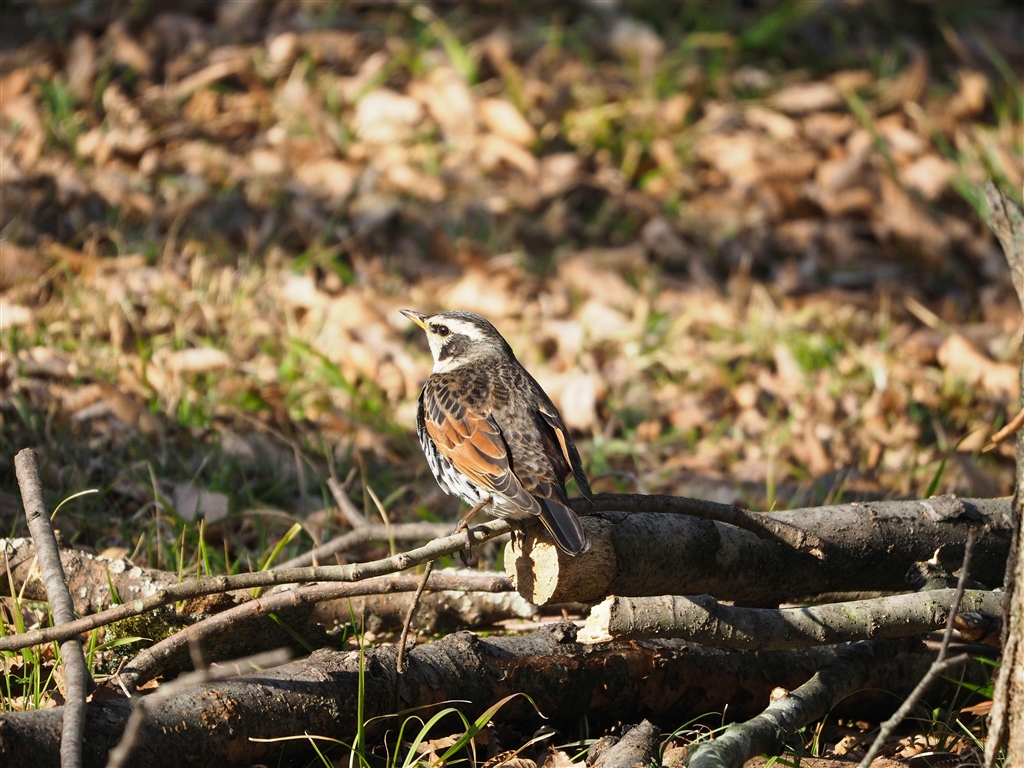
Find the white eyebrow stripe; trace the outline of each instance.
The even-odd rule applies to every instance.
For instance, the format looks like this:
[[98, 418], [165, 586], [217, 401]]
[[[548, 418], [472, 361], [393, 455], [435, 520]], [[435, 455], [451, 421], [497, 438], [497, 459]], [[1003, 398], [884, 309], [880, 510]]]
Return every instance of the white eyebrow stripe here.
[[442, 316], [438, 316], [430, 319], [431, 326], [441, 324], [445, 325], [454, 333], [463, 335], [473, 340], [480, 340], [484, 337], [478, 326], [472, 323], [453, 318], [449, 319]]

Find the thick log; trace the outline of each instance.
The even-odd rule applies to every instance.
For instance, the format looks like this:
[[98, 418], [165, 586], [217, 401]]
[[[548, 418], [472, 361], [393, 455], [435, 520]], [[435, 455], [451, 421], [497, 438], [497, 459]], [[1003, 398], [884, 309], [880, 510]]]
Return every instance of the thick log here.
[[[364, 687], [363, 714], [366, 721], [414, 706], [437, 705], [456, 699], [469, 702], [459, 708], [472, 718], [515, 691], [527, 694], [553, 725], [574, 728], [585, 714], [592, 729], [642, 713], [667, 727], [726, 709], [731, 718], [751, 717], [764, 708], [774, 687], [796, 688], [836, 655], [835, 647], [773, 652], [723, 651], [677, 641], [625, 641], [586, 647], [576, 642], [573, 624], [557, 624], [526, 636], [485, 638], [462, 632], [416, 648], [407, 657], [405, 675], [395, 674], [395, 647], [369, 648], [362, 663]], [[355, 733], [361, 671], [359, 654], [320, 650], [309, 658], [260, 673], [182, 691], [149, 712], [129, 765], [197, 768], [283, 760], [284, 743], [253, 742], [251, 738], [273, 738], [311, 733], [351, 742]], [[30, 754], [38, 766], [56, 765], [62, 709], [0, 715], [0, 764], [17, 764]], [[836, 716], [879, 715], [912, 688], [932, 659], [929, 653], [902, 654], [866, 683], [864, 690], [844, 699]], [[131, 706], [123, 700], [90, 703], [87, 715], [85, 766], [101, 766], [122, 733]], [[530, 702], [516, 697], [497, 714], [496, 720], [534, 726], [538, 719]], [[395, 728], [394, 719], [370, 721], [370, 729]], [[981, 682], [980, 669], [965, 672], [965, 678]]]
[[592, 547], [584, 557], [565, 557], [544, 537], [511, 540], [505, 551], [506, 570], [520, 593], [532, 603], [597, 602], [611, 594], [629, 596], [713, 594], [716, 598], [766, 606], [795, 601], [821, 594], [859, 591], [890, 592], [906, 591], [905, 573], [914, 562], [930, 559], [937, 551], [944, 562], [960, 563], [969, 526], [978, 528], [978, 546], [972, 578], [991, 587], [1002, 583], [1010, 541], [1010, 499], [960, 499], [947, 496], [924, 500], [848, 504], [772, 513], [768, 515], [786, 526], [807, 531], [822, 544], [818, 554], [800, 552], [731, 525], [679, 514], [598, 512], [582, 518]]

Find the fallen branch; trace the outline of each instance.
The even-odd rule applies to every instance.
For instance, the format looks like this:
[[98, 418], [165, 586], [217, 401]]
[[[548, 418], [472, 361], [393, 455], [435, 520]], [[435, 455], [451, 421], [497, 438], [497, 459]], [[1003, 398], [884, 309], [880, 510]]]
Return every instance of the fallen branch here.
[[[960, 558], [969, 526], [978, 526], [980, 536], [974, 576], [980, 583], [996, 585], [1002, 582], [1010, 539], [1010, 499], [962, 499], [947, 496], [917, 501], [897, 501], [839, 505], [774, 513], [765, 516], [813, 533], [821, 543], [820, 558], [758, 537], [734, 526], [678, 514], [596, 512], [581, 518], [592, 545], [585, 557], [564, 557], [542, 534], [506, 544], [505, 567], [520, 593], [535, 605], [569, 602], [597, 602], [612, 594], [624, 596], [714, 594], [719, 600], [740, 600], [754, 604], [780, 604], [832, 592], [905, 592], [905, 573], [913, 563], [929, 559], [940, 549], [945, 559]], [[628, 497], [638, 501], [648, 497]]]
[[[576, 642], [573, 624], [555, 624], [525, 636], [480, 638], [465, 631], [411, 649], [403, 676], [396, 675], [394, 646], [364, 649], [364, 654], [321, 649], [304, 659], [258, 674], [182, 690], [147, 713], [131, 764], [197, 768], [255, 763], [288, 763], [293, 756], [282, 743], [251, 742], [309, 733], [350, 742], [359, 726], [359, 700], [369, 739], [397, 725], [388, 715], [405, 708], [439, 706], [456, 699], [467, 703], [458, 707], [471, 720], [513, 690], [527, 694], [554, 727], [574, 728], [584, 714], [593, 729], [645, 712], [655, 722], [677, 723], [727, 709], [731, 717], [754, 717], [775, 686], [795, 689], [836, 656], [837, 648], [756, 652], [713, 649], [680, 641], [623, 641], [585, 647]], [[58, 748], [61, 708], [0, 715], [0, 764], [16, 764], [28, 754], [40, 765], [52, 764]], [[931, 662], [930, 653], [910, 653], [885, 666], [854, 695], [843, 700], [834, 711], [841, 717], [861, 717], [891, 710], [893, 694], [904, 696]], [[132, 706], [125, 700], [90, 702], [87, 715], [86, 765], [101, 766], [121, 735]], [[531, 703], [515, 698], [494, 719], [534, 728], [538, 722]], [[979, 664], [957, 672], [973, 683], [984, 680]]]
[[720, 736], [699, 746], [687, 755], [686, 768], [739, 768], [750, 758], [760, 754], [777, 755], [784, 751], [786, 738], [802, 727], [827, 715], [842, 698], [865, 683], [869, 676], [881, 666], [895, 658], [901, 644], [894, 641], [867, 640], [856, 643], [842, 650], [835, 660], [826, 665], [807, 682], [769, 705], [761, 714], [746, 722], [732, 725]]
[[[78, 614], [88, 614], [108, 609], [117, 602], [128, 602], [139, 597], [149, 597], [161, 590], [181, 583], [178, 572], [139, 567], [126, 558], [109, 559], [72, 549], [61, 549], [60, 558]], [[403, 524], [399, 523], [386, 527], [380, 524], [365, 524], [357, 531], [350, 532], [328, 543], [333, 554], [376, 541], [388, 541], [389, 533], [398, 541], [429, 541], [449, 534], [452, 526], [446, 524], [420, 523]], [[46, 594], [40, 583], [31, 577], [31, 569], [37, 551], [29, 538], [0, 539], [0, 551], [13, 579], [0, 579], [0, 594], [8, 594], [12, 588], [31, 600], [46, 600]], [[279, 571], [308, 566], [312, 561], [313, 551], [278, 565], [273, 570]]]
[[[957, 590], [944, 589], [856, 601], [793, 608], [761, 609], [722, 605], [710, 595], [627, 598], [612, 596], [593, 608], [579, 636], [582, 643], [604, 642], [613, 639], [678, 638], [718, 647], [769, 650], [846, 642], [863, 639], [902, 638], [933, 631], [946, 625]], [[960, 604], [961, 610], [1001, 611], [1004, 594], [997, 592], [972, 591], [965, 594]]]
[[[201, 648], [205, 659], [212, 662], [236, 657], [238, 653], [254, 653], [289, 640], [294, 633], [305, 634], [309, 625], [317, 622], [319, 617], [308, 607], [313, 604], [363, 596], [415, 591], [422, 580], [417, 576], [388, 576], [352, 583], [318, 584], [263, 596], [212, 616], [168, 637], [140, 653], [119, 672], [120, 683], [130, 692], [157, 676], [178, 673], [189, 661], [189, 645]], [[430, 590], [495, 592], [512, 590], [507, 578], [492, 575], [446, 574], [432, 574], [427, 584]], [[273, 633], [255, 630], [256, 623], [262, 624], [271, 612], [289, 627]], [[357, 606], [352, 606], [350, 616], [361, 617]], [[295, 626], [295, 621], [302, 621], [303, 625]]]
[[632, 766], [649, 766], [654, 764], [658, 755], [659, 739], [659, 731], [653, 723], [646, 719], [637, 725], [631, 728], [619, 739], [612, 744], [599, 751], [592, 749], [588, 751], [587, 764], [593, 768], [628, 768]]
[[579, 513], [603, 511], [638, 512], [649, 514], [676, 514], [725, 523], [753, 533], [759, 538], [788, 546], [794, 550], [820, 556], [821, 541], [815, 534], [765, 514], [751, 511], [732, 505], [707, 500], [663, 495], [627, 494], [596, 494], [591, 502], [581, 499], [573, 500], [572, 507]]
[[[112, 588], [123, 603], [152, 595], [179, 582], [181, 577], [175, 572], [144, 568], [135, 565], [126, 558], [112, 560], [73, 549], [61, 549], [60, 558], [70, 592], [74, 598], [76, 614], [88, 614], [106, 609], [114, 604]], [[0, 539], [0, 563], [5, 573], [10, 573], [11, 579], [0, 579], [0, 594], [22, 593], [25, 598], [33, 600], [46, 600], [46, 595], [40, 584], [32, 578], [32, 565], [36, 557], [36, 547], [30, 539], [16, 538], [12, 539]]]
[[466, 532], [433, 541], [416, 549], [378, 560], [355, 564], [274, 570], [190, 580], [162, 588], [155, 593], [57, 627], [50, 627], [0, 638], [0, 650], [16, 650], [40, 643], [66, 639], [112, 622], [139, 615], [179, 600], [235, 590], [314, 581], [351, 582], [398, 572], [461, 550], [466, 544], [467, 538], [476, 543], [510, 532], [510, 523], [499, 519], [474, 527]]
[[[56, 538], [43, 499], [36, 457], [33, 449], [22, 449], [15, 458], [16, 473], [26, 514], [28, 527], [36, 547], [38, 564], [55, 626], [66, 625], [75, 619], [73, 602], [65, 579]], [[80, 768], [82, 764], [82, 749], [85, 721], [86, 695], [92, 683], [80, 640], [73, 636], [61, 641], [60, 649], [65, 681], [65, 713], [62, 724], [60, 755], [60, 768]]]
[[174, 697], [181, 691], [190, 689], [200, 684], [224, 680], [239, 676], [245, 671], [256, 670], [278, 666], [285, 663], [292, 657], [286, 649], [279, 649], [235, 661], [233, 663], [216, 667], [207, 667], [182, 676], [150, 695], [133, 699], [133, 706], [119, 743], [109, 752], [106, 768], [124, 768], [138, 740], [147, 714], [159, 708], [161, 704]]

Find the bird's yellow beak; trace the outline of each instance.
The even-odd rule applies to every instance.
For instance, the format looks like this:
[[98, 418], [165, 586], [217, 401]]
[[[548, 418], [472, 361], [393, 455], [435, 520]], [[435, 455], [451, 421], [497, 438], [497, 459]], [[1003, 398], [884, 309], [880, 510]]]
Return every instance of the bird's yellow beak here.
[[426, 319], [428, 315], [410, 310], [407, 309], [403, 309], [399, 312], [408, 318], [422, 329], [427, 330]]

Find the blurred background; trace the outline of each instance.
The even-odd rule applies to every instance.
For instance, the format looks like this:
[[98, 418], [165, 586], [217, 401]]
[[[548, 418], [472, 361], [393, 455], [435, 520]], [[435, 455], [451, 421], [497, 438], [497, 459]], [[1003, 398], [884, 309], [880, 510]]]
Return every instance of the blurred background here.
[[27, 445], [38, 450], [51, 509], [73, 493], [56, 518], [67, 544], [131, 556], [143, 564], [219, 571], [253, 568], [296, 521], [303, 530], [289, 547], [298, 552], [342, 529], [325, 482], [335, 472], [359, 507], [378, 520], [456, 520], [460, 504], [437, 489], [414, 437], [415, 400], [431, 364], [422, 334], [396, 310], [469, 309], [491, 319], [563, 411], [597, 490], [694, 495], [762, 509], [948, 492], [991, 497], [1011, 492], [1013, 443], [983, 453], [990, 436], [1017, 410], [1021, 313], [1001, 250], [985, 225], [981, 183], [991, 176], [1012, 199], [1022, 198], [1023, 12], [1019, 2], [732, 1], [728, 2], [401, 2], [225, 0], [221, 2], [4, 2], [0, 6], [0, 523], [4, 536], [23, 531], [12, 455]]

